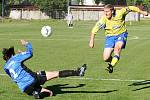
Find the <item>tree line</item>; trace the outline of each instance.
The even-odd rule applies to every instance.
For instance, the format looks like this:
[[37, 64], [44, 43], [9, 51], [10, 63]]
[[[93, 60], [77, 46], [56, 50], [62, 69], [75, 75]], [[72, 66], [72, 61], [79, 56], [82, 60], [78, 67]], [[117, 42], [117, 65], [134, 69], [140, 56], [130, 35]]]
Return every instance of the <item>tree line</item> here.
[[[55, 9], [60, 9], [64, 11], [67, 11], [67, 8], [70, 3], [71, 5], [71, 1], [73, 0], [1, 0], [0, 3], [0, 13], [2, 10], [2, 1], [4, 1], [4, 7], [8, 9], [10, 6], [15, 5], [33, 5], [40, 8], [41, 10], [46, 11], [46, 12], [51, 11]], [[105, 4], [106, 4], [110, 3], [108, 4], [119, 5], [145, 5], [143, 6], [147, 7], [147, 10], [150, 6], [150, 0], [94, 0], [96, 4], [99, 4], [101, 2]], [[75, 0], [78, 2], [82, 2], [85, 0]]]

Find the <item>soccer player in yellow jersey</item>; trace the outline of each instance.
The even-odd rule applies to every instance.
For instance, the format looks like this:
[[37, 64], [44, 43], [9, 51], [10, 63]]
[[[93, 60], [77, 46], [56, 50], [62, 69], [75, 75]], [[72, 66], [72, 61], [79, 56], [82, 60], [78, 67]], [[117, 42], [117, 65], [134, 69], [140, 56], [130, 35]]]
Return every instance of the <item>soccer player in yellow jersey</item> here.
[[[108, 4], [104, 6], [104, 16], [102, 16], [100, 20], [96, 23], [91, 32], [89, 46], [91, 48], [95, 47], [94, 46], [94, 40], [95, 36], [98, 31], [98, 30], [103, 29], [105, 30], [106, 39], [105, 42], [105, 46], [103, 54], [103, 58], [105, 62], [108, 62], [108, 66], [106, 70], [110, 72], [108, 73], [112, 73], [113, 71], [113, 67], [116, 65], [120, 58], [120, 54], [122, 50], [123, 49], [124, 49], [126, 44], [127, 38], [128, 33], [126, 28], [125, 25], [125, 16], [130, 12], [137, 12], [142, 14], [146, 16], [148, 15], [148, 12], [140, 10], [140, 9], [134, 6], [131, 6], [125, 7], [119, 10], [114, 9], [114, 6], [110, 4]], [[112, 56], [112, 53], [114, 53], [114, 56]]]

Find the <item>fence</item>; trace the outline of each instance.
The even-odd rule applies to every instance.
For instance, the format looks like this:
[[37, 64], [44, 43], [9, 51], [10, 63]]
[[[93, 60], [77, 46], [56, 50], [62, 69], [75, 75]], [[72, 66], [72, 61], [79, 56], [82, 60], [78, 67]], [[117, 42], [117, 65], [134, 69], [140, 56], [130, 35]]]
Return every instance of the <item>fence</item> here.
[[[13, 19], [52, 19], [50, 18], [57, 19], [65, 19], [66, 14], [65, 11], [64, 11], [60, 9], [56, 9], [51, 11], [43, 12], [37, 8], [32, 8], [32, 10], [30, 6], [30, 8], [23, 7], [25, 8], [13, 8], [10, 10], [10, 14], [9, 17]], [[73, 15], [75, 21], [76, 20], [98, 20], [103, 14], [103, 6], [69, 6], [68, 9], [68, 14], [71, 11]], [[126, 21], [139, 21], [140, 17], [138, 13], [129, 13], [126, 17]], [[122, 8], [120, 7], [116, 8], [118, 9]]]
[[33, 6], [20, 6], [22, 7], [14, 6], [16, 7], [12, 7], [10, 10], [10, 12], [9, 17], [13, 19], [51, 19], [49, 18], [58, 19], [64, 19], [66, 14], [65, 13], [64, 11], [60, 9], [56, 9], [49, 11], [44, 12], [38, 8]]
[[[103, 6], [69, 6], [68, 9], [68, 13], [72, 12], [71, 13], [73, 14], [74, 20], [98, 20], [103, 14]], [[131, 12], [126, 16], [126, 21], [139, 21], [140, 19], [139, 13]], [[122, 7], [116, 7], [116, 9], [120, 9]]]

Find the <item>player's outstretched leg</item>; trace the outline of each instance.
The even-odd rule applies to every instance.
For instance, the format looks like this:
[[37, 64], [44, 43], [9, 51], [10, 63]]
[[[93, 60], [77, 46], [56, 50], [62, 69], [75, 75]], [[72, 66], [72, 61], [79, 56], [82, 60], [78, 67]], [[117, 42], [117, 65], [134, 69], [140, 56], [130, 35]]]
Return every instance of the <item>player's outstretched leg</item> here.
[[75, 70], [67, 70], [57, 71], [53, 71], [47, 72], [46, 70], [46, 81], [50, 80], [54, 78], [60, 77], [60, 78], [74, 76], [84, 76], [85, 72], [87, 68], [87, 66], [88, 65], [84, 64], [83, 65]]
[[[49, 72], [45, 71], [41, 71], [37, 72], [37, 74], [39, 77], [40, 79], [41, 77], [39, 85], [43, 85], [45, 82], [54, 78], [60, 77], [60, 78], [72, 76], [84, 76], [85, 72], [87, 68], [87, 65], [85, 64], [75, 70], [69, 70], [55, 71], [47, 71]], [[40, 86], [35, 88], [37, 89], [33, 91], [32, 95], [33, 95], [35, 99], [40, 99], [46, 97], [54, 95], [52, 94], [54, 93], [50, 90], [43, 88]]]
[[86, 69], [87, 69], [87, 65], [85, 64], [83, 65], [76, 70], [65, 70], [59, 71], [59, 77], [63, 77], [76, 76], [84, 76]]

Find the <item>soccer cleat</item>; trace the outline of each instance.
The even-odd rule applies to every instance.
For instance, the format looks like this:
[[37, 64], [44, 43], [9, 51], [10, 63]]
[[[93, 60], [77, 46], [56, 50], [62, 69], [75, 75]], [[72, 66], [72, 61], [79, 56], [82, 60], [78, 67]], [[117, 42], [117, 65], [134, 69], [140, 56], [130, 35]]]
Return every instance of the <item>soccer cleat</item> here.
[[85, 64], [83, 65], [81, 66], [83, 67], [78, 68], [79, 76], [84, 76], [85, 72], [86, 68], [87, 70], [87, 65]]
[[114, 72], [113, 71], [113, 66], [110, 64], [108, 64], [108, 66], [106, 70], [110, 73]]
[[33, 95], [35, 99], [40, 99], [40, 94], [36, 91], [35, 92], [34, 90]]

